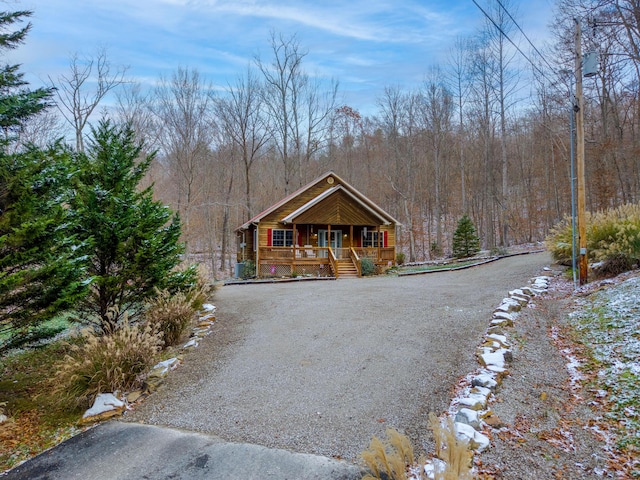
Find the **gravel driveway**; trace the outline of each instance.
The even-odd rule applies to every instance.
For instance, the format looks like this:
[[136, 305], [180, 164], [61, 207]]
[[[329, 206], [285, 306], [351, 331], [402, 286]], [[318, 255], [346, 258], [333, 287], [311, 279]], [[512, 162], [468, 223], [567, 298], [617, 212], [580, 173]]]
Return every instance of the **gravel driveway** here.
[[509, 290], [523, 286], [551, 260], [545, 253], [512, 257], [471, 269], [407, 277], [380, 277], [312, 282], [226, 286], [216, 292], [217, 321], [213, 331], [168, 379], [165, 386], [128, 416], [129, 420], [210, 433], [229, 441], [250, 443], [308, 453], [355, 460], [374, 435], [383, 435], [387, 426], [405, 431], [416, 445], [431, 449], [430, 435], [426, 425], [429, 411], [440, 413], [447, 408], [457, 379], [477, 367], [474, 351], [489, 324], [493, 310]]

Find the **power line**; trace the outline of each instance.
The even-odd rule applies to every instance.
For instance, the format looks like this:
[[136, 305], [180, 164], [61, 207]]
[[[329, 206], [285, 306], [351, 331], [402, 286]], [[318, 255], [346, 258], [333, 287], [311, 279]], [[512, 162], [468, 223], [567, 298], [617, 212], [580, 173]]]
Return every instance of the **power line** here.
[[554, 71], [554, 67], [549, 63], [545, 57], [532, 42], [523, 30], [518, 23], [513, 17], [500, 0], [496, 0], [499, 5], [509, 17], [514, 24], [522, 34], [529, 44], [538, 55], [551, 70]]
[[534, 69], [538, 71], [547, 81], [552, 82], [547, 76], [546, 73], [537, 66], [520, 48], [503, 30], [483, 8], [478, 4], [476, 0], [472, 0], [473, 2], [479, 9], [483, 14], [496, 28], [516, 49], [530, 64]]

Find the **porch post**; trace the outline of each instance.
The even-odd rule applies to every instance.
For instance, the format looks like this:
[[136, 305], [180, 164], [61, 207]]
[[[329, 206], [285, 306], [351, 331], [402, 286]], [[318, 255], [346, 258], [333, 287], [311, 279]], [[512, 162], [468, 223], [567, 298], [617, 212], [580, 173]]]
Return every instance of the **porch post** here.
[[256, 242], [255, 249], [256, 247], [255, 263], [256, 273], [255, 271], [256, 278], [260, 278], [260, 229], [259, 224], [255, 225], [256, 233]]
[[349, 238], [350, 248], [353, 248], [354, 246], [353, 237], [354, 227], [352, 223], [350, 226], [350, 234], [349, 232], [350, 237]]
[[296, 251], [297, 240], [298, 238], [297, 231], [297, 227], [296, 223], [293, 223], [293, 235], [292, 242], [293, 256], [291, 260], [291, 274], [293, 275], [295, 269]]

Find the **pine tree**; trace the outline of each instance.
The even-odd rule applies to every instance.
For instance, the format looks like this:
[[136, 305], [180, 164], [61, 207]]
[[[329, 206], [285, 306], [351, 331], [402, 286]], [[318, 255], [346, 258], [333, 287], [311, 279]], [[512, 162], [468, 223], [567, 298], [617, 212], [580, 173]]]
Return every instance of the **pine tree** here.
[[[68, 230], [66, 221], [68, 213], [61, 202], [68, 183], [69, 152], [58, 144], [46, 150], [16, 145], [9, 151], [12, 132], [18, 130], [31, 118], [47, 107], [51, 91], [46, 89], [28, 90], [17, 65], [6, 65], [0, 69], [0, 127], [4, 135], [0, 137], [0, 332], [3, 336], [0, 350], [27, 340], [32, 329], [59, 311], [69, 307], [82, 292], [83, 287], [77, 280], [81, 272], [74, 251], [75, 243]], [[30, 25], [13, 32], [7, 32], [11, 25], [29, 16], [30, 12], [0, 12], [0, 50], [13, 49], [23, 42]]]
[[[6, 65], [0, 68], [0, 126], [5, 134], [2, 142], [4, 150], [9, 140], [11, 131], [22, 127], [26, 121], [49, 106], [48, 101], [53, 93], [52, 89], [40, 88], [32, 91], [25, 88], [27, 84], [23, 78], [23, 74], [19, 72], [19, 65]], [[13, 50], [23, 43], [31, 27], [30, 23], [18, 30], [7, 32], [8, 28], [15, 23], [20, 22], [26, 17], [31, 16], [32, 12], [26, 11], [19, 11], [15, 12], [0, 12], [0, 50]]]
[[479, 238], [476, 234], [475, 228], [470, 218], [465, 214], [459, 221], [453, 237], [453, 255], [457, 258], [464, 258], [471, 257], [480, 251], [480, 243]]
[[195, 273], [193, 269], [181, 273], [174, 270], [180, 262], [184, 247], [179, 241], [181, 230], [179, 218], [166, 207], [153, 200], [152, 186], [140, 191], [138, 186], [151, 164], [154, 155], [142, 156], [143, 144], [136, 141], [133, 129], [129, 126], [118, 127], [103, 119], [97, 127], [92, 129], [87, 152], [78, 154], [79, 171], [75, 193], [70, 202], [78, 235], [90, 242], [85, 252], [87, 259], [87, 273], [91, 282], [89, 295], [80, 303], [79, 308], [84, 320], [95, 323], [106, 333], [114, 330], [125, 313], [133, 320], [144, 311], [145, 301], [154, 294], [156, 289], [185, 287], [194, 280]]

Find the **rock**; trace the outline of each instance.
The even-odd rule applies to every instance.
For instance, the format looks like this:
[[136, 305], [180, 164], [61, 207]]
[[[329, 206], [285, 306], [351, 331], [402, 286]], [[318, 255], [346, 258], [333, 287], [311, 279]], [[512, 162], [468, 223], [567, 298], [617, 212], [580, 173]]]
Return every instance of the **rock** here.
[[487, 339], [491, 340], [491, 341], [499, 343], [502, 347], [506, 348], [510, 347], [506, 337], [507, 336], [495, 334], [489, 334], [488, 336], [487, 334]]
[[464, 397], [459, 399], [459, 405], [465, 408], [478, 411], [486, 409], [486, 397], [479, 395], [469, 395], [468, 397]]
[[456, 414], [455, 418], [455, 422], [464, 423], [476, 429], [480, 429], [480, 421], [478, 411], [466, 408], [461, 408]]
[[516, 295], [509, 297], [519, 303], [521, 307], [525, 306], [529, 303], [529, 299], [525, 298], [526, 297], [516, 296], [514, 296]]
[[529, 301], [531, 299], [532, 295], [531, 293], [526, 293], [524, 289], [516, 289], [509, 292], [509, 296], [512, 297], [520, 297], [525, 298]]
[[472, 378], [471, 385], [474, 387], [478, 387], [478, 386], [490, 389], [491, 391], [495, 391], [498, 385], [498, 381], [494, 377], [493, 375], [486, 373], [488, 374], [481, 374], [476, 376]]
[[216, 308], [214, 305], [206, 303], [202, 305], [202, 310], [208, 312], [215, 312]]
[[493, 365], [490, 365], [486, 367], [486, 369], [491, 372], [496, 373], [497, 377], [496, 378], [499, 382], [506, 376], [509, 374], [508, 370], [506, 368]]
[[143, 394], [142, 390], [135, 390], [137, 391], [129, 392], [126, 397], [127, 403], [131, 404], [135, 402], [140, 399], [143, 395]]
[[507, 349], [503, 351], [503, 355], [505, 362], [510, 363], [514, 362], [513, 361], [513, 354], [511, 350]]
[[470, 392], [468, 396], [459, 399], [459, 404], [463, 406], [472, 410], [484, 410], [487, 405], [489, 396], [491, 395], [491, 391], [489, 389], [482, 387], [474, 387]]
[[96, 398], [92, 407], [84, 413], [81, 422], [84, 423], [90, 423], [113, 417], [121, 414], [125, 408], [125, 403], [117, 398], [111, 393], [107, 393], [103, 394], [99, 394]]
[[492, 325], [487, 329], [487, 333], [490, 334], [494, 334], [503, 335], [504, 333], [504, 331], [501, 325]]
[[2, 414], [0, 414], [0, 424], [1, 424], [5, 423], [8, 419], [8, 417], [6, 415]]
[[488, 353], [484, 353], [479, 356], [479, 361], [484, 367], [495, 366], [503, 368], [505, 364], [504, 349], [501, 349], [494, 352]]
[[196, 326], [196, 328], [208, 329], [212, 326], [213, 326], [215, 319], [213, 316], [213, 320], [203, 317], [202, 317]]
[[533, 291], [528, 287], [523, 287], [519, 289], [521, 291], [526, 295], [530, 297], [531, 297], [535, 296]]
[[463, 440], [467, 440], [471, 449], [480, 451], [481, 452], [490, 446], [490, 441], [488, 437], [477, 431], [472, 427], [463, 423], [455, 422], [454, 424], [457, 438]]
[[182, 347], [183, 349], [196, 348], [197, 348], [199, 344], [197, 338], [192, 338]]
[[510, 298], [504, 298], [500, 304], [496, 309], [497, 311], [508, 312], [506, 313], [516, 312], [520, 311], [521, 305], [516, 301]]
[[162, 377], [166, 376], [170, 369], [174, 369], [178, 366], [179, 362], [178, 358], [175, 357], [170, 359], [160, 362], [153, 367], [151, 372], [150, 372], [149, 376]]
[[513, 327], [513, 321], [511, 320], [499, 318], [494, 318], [491, 322], [491, 326], [494, 327], [494, 326], [501, 327]]

